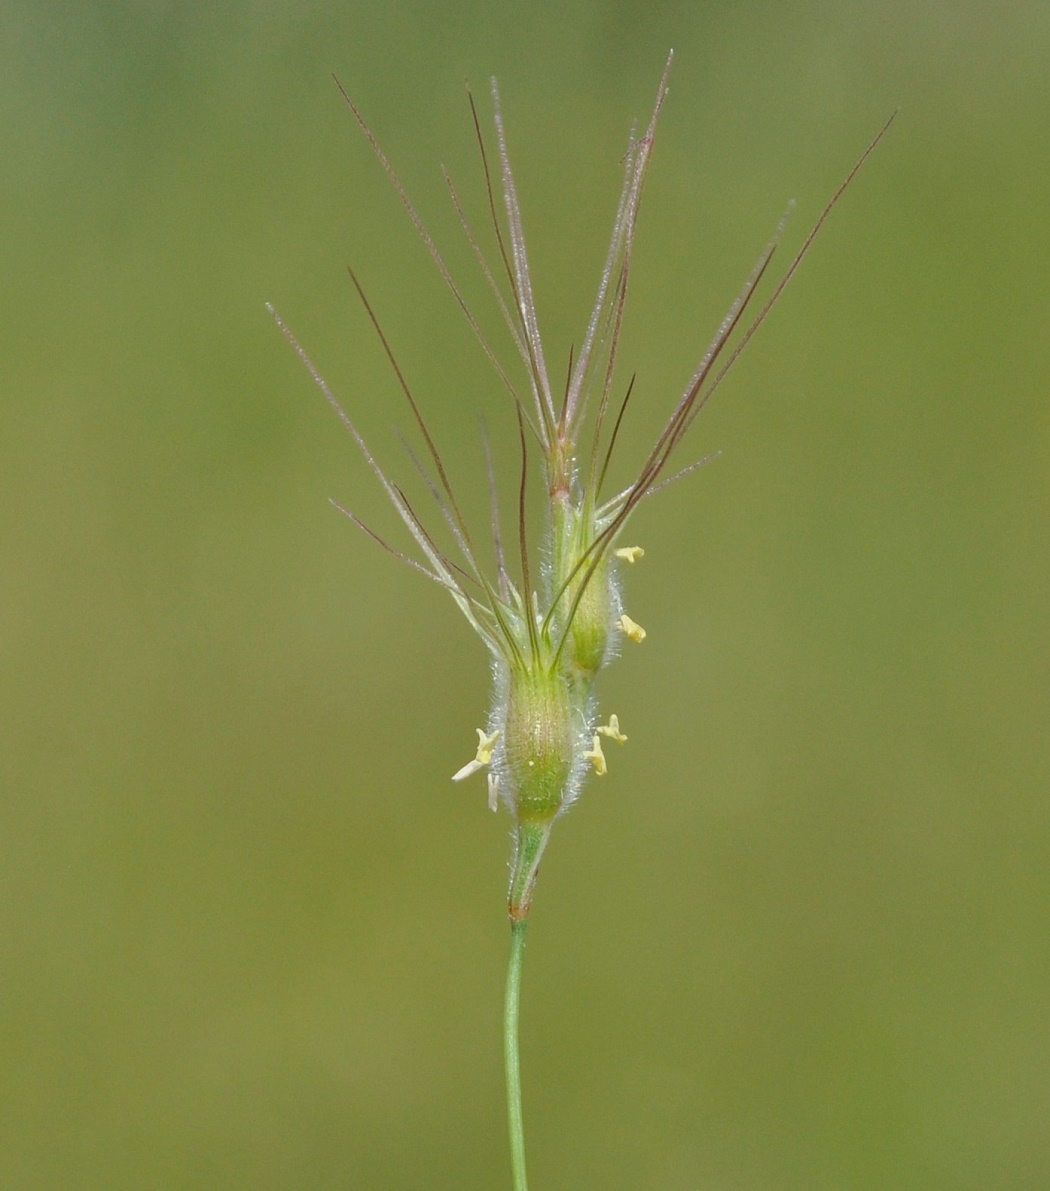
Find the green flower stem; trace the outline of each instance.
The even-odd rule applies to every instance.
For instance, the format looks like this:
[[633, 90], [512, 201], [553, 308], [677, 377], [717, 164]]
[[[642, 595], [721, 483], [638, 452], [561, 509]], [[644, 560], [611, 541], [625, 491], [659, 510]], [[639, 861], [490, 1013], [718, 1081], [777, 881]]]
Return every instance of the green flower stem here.
[[508, 969], [504, 1011], [504, 1043], [508, 1113], [514, 1191], [527, 1191], [518, 1036], [520, 989], [527, 925], [527, 918], [511, 921], [511, 946]]
[[522, 921], [528, 916], [539, 867], [551, 830], [550, 822], [519, 824], [516, 833], [508, 899], [508, 912], [512, 922]]

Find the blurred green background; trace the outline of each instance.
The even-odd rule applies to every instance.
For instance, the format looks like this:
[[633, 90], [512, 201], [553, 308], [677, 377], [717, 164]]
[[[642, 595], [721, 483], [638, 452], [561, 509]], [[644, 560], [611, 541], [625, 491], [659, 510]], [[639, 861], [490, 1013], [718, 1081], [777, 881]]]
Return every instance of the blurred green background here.
[[678, 52], [642, 216], [624, 368], [640, 378], [621, 446], [621, 479], [644, 451], [788, 199], [798, 199], [790, 250], [888, 113], [902, 113], [769, 322], [693, 431], [690, 457], [721, 449], [721, 459], [645, 508], [632, 531], [648, 556], [631, 574], [627, 607], [650, 633], [609, 672], [602, 696], [632, 739], [556, 832], [538, 892], [524, 981], [525, 1120], [535, 1189], [1036, 1188], [1050, 1186], [1050, 914], [1048, 765], [1050, 9], [1044, 2], [723, 4], [38, 4], [9, 0], [0, 14], [3, 177], [0, 456], [0, 1186], [7, 1188], [491, 1188], [509, 1186], [500, 1055], [508, 820], [485, 812], [483, 782], [452, 787], [488, 703], [487, 659], [448, 599], [377, 549], [325, 503], [336, 496], [400, 542], [399, 528], [357, 453], [264, 312], [275, 301], [397, 476], [411, 475], [390, 428], [410, 420], [343, 268], [358, 268], [473, 512], [485, 516], [478, 415], [489, 421], [509, 484], [516, 468], [509, 406], [330, 81], [334, 71], [360, 103], [478, 309], [491, 316], [437, 168], [447, 163], [475, 214], [484, 207], [461, 80], [499, 76], [553, 371], [585, 327], [631, 119], [647, 117], [667, 47]]

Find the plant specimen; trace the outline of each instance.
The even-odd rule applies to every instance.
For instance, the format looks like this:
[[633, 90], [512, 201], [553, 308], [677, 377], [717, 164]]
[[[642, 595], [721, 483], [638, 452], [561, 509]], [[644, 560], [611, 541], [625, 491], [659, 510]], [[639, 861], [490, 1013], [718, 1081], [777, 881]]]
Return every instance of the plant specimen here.
[[[445, 589], [485, 646], [494, 674], [492, 702], [473, 757], [452, 778], [458, 782], [485, 771], [491, 809], [504, 805], [514, 824], [508, 903], [512, 941], [505, 999], [505, 1058], [514, 1188], [526, 1188], [517, 1029], [522, 962], [529, 915], [540, 865], [555, 822], [577, 799], [588, 773], [606, 774], [605, 746], [627, 741], [616, 715], [599, 716], [595, 685], [599, 672], [615, 658], [621, 642], [641, 643], [646, 631], [624, 610], [622, 575], [644, 555], [641, 547], [624, 543], [624, 532], [639, 506], [664, 486], [702, 466], [703, 458], [674, 471], [670, 466], [695, 419], [778, 300], [835, 204], [889, 126], [889, 120], [852, 169], [757, 312], [750, 308], [782, 238], [783, 218], [740, 290], [629, 486], [608, 496], [603, 488], [634, 381], [618, 388], [616, 365], [629, 283], [639, 206], [672, 63], [668, 55], [649, 122], [640, 136], [632, 133], [623, 162], [623, 181], [596, 298], [578, 350], [571, 352], [564, 384], [553, 384], [538, 321], [520, 209], [496, 83], [492, 84], [496, 154], [488, 148], [472, 95], [470, 106], [481, 162], [496, 259], [491, 263], [447, 174], [448, 189], [467, 239], [497, 304], [521, 366], [522, 383], [514, 378], [484, 333], [391, 165], [353, 100], [340, 85], [341, 93], [509, 397], [520, 443], [518, 499], [511, 547], [504, 532], [487, 441], [494, 574], [487, 572], [434, 439], [381, 324], [355, 273], [349, 274], [392, 367], [425, 446], [424, 459], [414, 458], [455, 549], [445, 550], [396, 482], [391, 480], [295, 336], [271, 306], [275, 320], [348, 430], [414, 541], [418, 555], [408, 555], [388, 543], [347, 508], [336, 506], [380, 545]], [[538, 456], [546, 521], [537, 535], [526, 514], [531, 461]]]

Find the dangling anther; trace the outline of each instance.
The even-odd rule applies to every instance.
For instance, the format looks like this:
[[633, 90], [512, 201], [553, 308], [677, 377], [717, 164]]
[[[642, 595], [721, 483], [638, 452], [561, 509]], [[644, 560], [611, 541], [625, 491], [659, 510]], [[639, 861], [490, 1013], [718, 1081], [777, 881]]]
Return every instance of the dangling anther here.
[[626, 636], [636, 643], [641, 643], [646, 637], [646, 631], [626, 614], [622, 614], [619, 619], [619, 626]]
[[613, 553], [618, 558], [632, 564], [645, 555], [644, 549], [636, 546], [617, 548]]
[[500, 733], [498, 729], [488, 737], [482, 729], [476, 729], [479, 741], [476, 757], [453, 775], [452, 780], [458, 782], [477, 772], [490, 762], [493, 750]]
[[607, 772], [607, 767], [605, 758], [601, 746], [599, 735], [593, 735], [593, 748], [583, 753], [584, 757], [591, 761], [595, 772], [597, 776], [604, 776]]
[[628, 738], [620, 730], [618, 718], [615, 714], [611, 714], [607, 725], [601, 725], [596, 728], [597, 732], [621, 744], [626, 742]]

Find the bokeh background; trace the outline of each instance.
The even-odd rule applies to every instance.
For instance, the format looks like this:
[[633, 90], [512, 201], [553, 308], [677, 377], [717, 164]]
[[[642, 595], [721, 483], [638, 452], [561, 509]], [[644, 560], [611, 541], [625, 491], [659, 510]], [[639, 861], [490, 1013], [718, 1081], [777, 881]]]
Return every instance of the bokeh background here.
[[471, 510], [485, 516], [478, 418], [490, 424], [506, 485], [516, 470], [509, 406], [330, 80], [334, 71], [360, 103], [485, 321], [492, 318], [438, 172], [446, 163], [480, 223], [484, 204], [462, 84], [499, 75], [554, 371], [585, 326], [631, 119], [647, 117], [667, 47], [678, 52], [642, 216], [624, 368], [640, 376], [620, 455], [621, 479], [642, 454], [788, 199], [798, 200], [790, 250], [888, 113], [902, 112], [773, 316], [693, 431], [692, 452], [722, 457], [639, 513], [633, 535], [648, 552], [630, 576], [629, 609], [650, 634], [608, 673], [602, 696], [632, 739], [556, 832], [538, 891], [524, 981], [523, 1044], [529, 1159], [536, 1189], [1036, 1188], [1050, 1186], [1050, 749], [1047, 742], [1050, 449], [1050, 8], [1041, 0], [915, 4], [378, 3], [8, 3], [0, 14], [2, 334], [0, 428], [0, 1186], [12, 1188], [491, 1188], [509, 1185], [500, 1052], [508, 820], [485, 811], [483, 782], [452, 787], [488, 700], [484, 651], [443, 595], [379, 550], [325, 503], [336, 496], [400, 543], [399, 528], [362, 461], [263, 310], [276, 302], [396, 475], [412, 475], [391, 428], [411, 421], [343, 268], [358, 268]]

